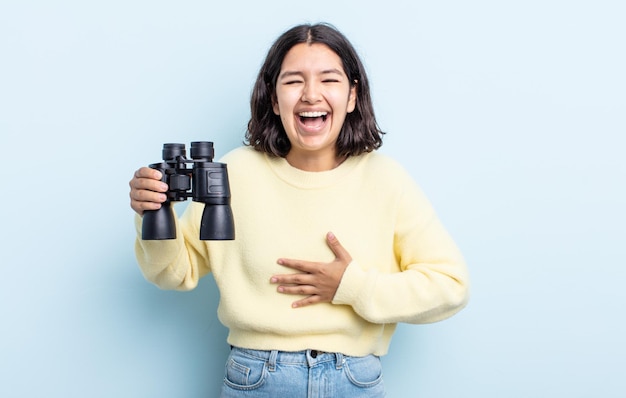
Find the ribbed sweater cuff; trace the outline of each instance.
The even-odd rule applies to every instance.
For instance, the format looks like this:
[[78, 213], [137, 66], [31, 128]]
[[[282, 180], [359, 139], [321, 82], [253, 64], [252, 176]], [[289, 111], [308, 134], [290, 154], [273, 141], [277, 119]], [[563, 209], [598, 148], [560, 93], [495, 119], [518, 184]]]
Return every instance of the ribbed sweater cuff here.
[[346, 269], [343, 276], [332, 303], [335, 304], [357, 306], [363, 295], [363, 290], [366, 289], [368, 273], [361, 269], [357, 263], [353, 261]]

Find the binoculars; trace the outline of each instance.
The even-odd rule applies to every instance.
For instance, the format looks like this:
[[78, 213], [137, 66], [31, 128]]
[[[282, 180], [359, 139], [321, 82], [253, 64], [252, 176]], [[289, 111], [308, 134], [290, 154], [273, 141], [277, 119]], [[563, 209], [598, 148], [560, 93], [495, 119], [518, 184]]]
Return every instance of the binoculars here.
[[[163, 162], [148, 165], [162, 173], [162, 181], [168, 184], [167, 198], [159, 210], [148, 210], [144, 212], [142, 224], [142, 239], [147, 240], [176, 239], [176, 226], [171, 203], [183, 201], [190, 197], [194, 201], [204, 203], [205, 207], [202, 215], [199, 239], [204, 240], [233, 240], [235, 236], [234, 221], [230, 201], [231, 197], [226, 164], [212, 161], [214, 154], [213, 143], [207, 141], [191, 142], [190, 151], [191, 159], [187, 159], [185, 145], [177, 143], [164, 143], [162, 151]], [[187, 164], [193, 165], [190, 169]]]

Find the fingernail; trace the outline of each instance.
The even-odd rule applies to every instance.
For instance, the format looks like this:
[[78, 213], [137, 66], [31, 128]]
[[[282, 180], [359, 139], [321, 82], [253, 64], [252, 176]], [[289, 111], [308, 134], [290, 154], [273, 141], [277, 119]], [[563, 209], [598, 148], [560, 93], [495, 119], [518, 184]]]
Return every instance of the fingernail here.
[[272, 282], [270, 283], [275, 283], [279, 280], [276, 279], [278, 278], [272, 277], [270, 281]]
[[335, 239], [335, 235], [331, 232], [329, 232], [327, 236], [328, 236], [329, 239]]

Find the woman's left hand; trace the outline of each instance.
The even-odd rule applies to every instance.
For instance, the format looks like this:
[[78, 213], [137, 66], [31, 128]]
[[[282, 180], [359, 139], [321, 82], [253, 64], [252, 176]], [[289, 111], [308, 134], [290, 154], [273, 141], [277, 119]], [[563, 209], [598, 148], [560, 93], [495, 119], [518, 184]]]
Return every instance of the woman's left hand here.
[[346, 251], [335, 236], [330, 231], [326, 237], [328, 245], [335, 255], [335, 259], [329, 263], [314, 262], [301, 260], [286, 259], [282, 258], [278, 260], [278, 264], [300, 271], [299, 273], [291, 274], [276, 275], [272, 277], [270, 282], [279, 285], [277, 289], [278, 293], [297, 295], [303, 295], [308, 296], [303, 299], [296, 301], [292, 304], [292, 308], [302, 307], [317, 303], [332, 302], [343, 275], [347, 267], [352, 261], [350, 254]]

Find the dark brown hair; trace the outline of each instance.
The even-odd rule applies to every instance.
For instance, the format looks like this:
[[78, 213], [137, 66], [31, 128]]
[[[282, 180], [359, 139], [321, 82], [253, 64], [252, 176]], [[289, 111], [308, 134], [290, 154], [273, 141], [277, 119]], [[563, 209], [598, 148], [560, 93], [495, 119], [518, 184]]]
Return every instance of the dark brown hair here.
[[336, 143], [338, 157], [354, 156], [377, 149], [382, 145], [382, 132], [376, 123], [366, 72], [353, 46], [344, 35], [331, 25], [324, 23], [298, 25], [288, 30], [277, 39], [270, 49], [257, 77], [251, 97], [251, 116], [245, 138], [247, 144], [259, 151], [284, 158], [290, 150], [291, 146], [279, 116], [273, 112], [273, 104], [276, 98], [276, 84], [284, 58], [290, 49], [297, 44], [304, 43], [310, 44], [317, 43], [326, 45], [337, 54], [342, 61], [344, 70], [352, 86], [356, 85], [357, 98], [355, 110], [347, 115]]

